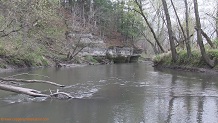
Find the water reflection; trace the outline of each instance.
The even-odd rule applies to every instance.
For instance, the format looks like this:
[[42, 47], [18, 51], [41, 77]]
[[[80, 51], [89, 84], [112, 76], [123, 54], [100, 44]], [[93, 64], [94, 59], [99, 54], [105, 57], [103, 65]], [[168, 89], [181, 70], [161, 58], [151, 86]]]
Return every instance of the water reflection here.
[[[41, 101], [22, 101], [19, 103], [10, 104], [4, 100], [12, 101], [12, 98], [8, 98], [12, 94], [4, 92], [0, 94], [0, 117], [46, 117], [50, 120], [45, 122], [58, 123], [62, 122], [65, 123], [175, 123], [216, 123], [218, 120], [218, 83], [216, 80], [218, 79], [215, 75], [211, 75], [196, 73], [191, 73], [179, 71], [165, 70], [154, 70], [149, 64], [151, 63], [142, 63], [140, 64], [127, 64], [109, 65], [89, 66], [76, 68], [56, 69], [51, 68], [45, 69], [39, 69], [27, 72], [34, 74], [42, 74], [51, 77], [46, 79], [59, 83], [69, 85], [61, 90], [70, 93], [75, 96], [80, 97], [80, 99], [64, 100], [55, 100], [49, 99]], [[56, 87], [51, 87], [47, 85], [41, 85], [37, 84], [33, 85], [29, 84], [25, 86], [41, 90], [52, 89], [56, 90]], [[45, 79], [41, 76], [34, 76], [33, 79]], [[17, 99], [18, 94], [13, 94], [13, 101]], [[3, 76], [11, 75], [16, 73], [7, 73]], [[32, 78], [29, 76], [22, 75], [21, 78], [25, 77]]]
[[[163, 71], [161, 72], [171, 73], [172, 75], [172, 79], [170, 92], [169, 92], [172, 98], [170, 99], [169, 104], [168, 115], [166, 123], [167, 122], [176, 122], [176, 121], [188, 123], [192, 122], [203, 123], [216, 123], [218, 120], [217, 107], [216, 105], [218, 101], [217, 89], [215, 92], [214, 86], [213, 86], [216, 81], [216, 79], [215, 75], [201, 74], [192, 73], [188, 73], [180, 71], [181, 72], [177, 72], [170, 70], [167, 71]], [[197, 76], [202, 76], [198, 78]], [[174, 72], [173, 74], [170, 72]]]

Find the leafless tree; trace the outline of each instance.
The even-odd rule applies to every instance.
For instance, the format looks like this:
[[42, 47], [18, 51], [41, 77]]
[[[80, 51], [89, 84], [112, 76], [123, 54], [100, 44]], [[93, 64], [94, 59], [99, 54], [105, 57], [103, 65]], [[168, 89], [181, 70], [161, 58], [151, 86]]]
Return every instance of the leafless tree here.
[[198, 4], [197, 0], [193, 0], [194, 4], [194, 8], [196, 23], [197, 37], [197, 41], [200, 48], [201, 54], [203, 58], [203, 59], [207, 65], [211, 67], [211, 68], [214, 67], [214, 60], [211, 60], [207, 54], [206, 55], [206, 51], [203, 43], [202, 34], [201, 36], [202, 32], [201, 25], [199, 14], [198, 8]]
[[168, 35], [169, 35], [170, 47], [172, 55], [172, 58], [173, 62], [176, 62], [177, 58], [177, 54], [174, 40], [173, 35], [171, 21], [167, 5], [166, 0], [162, 0], [162, 2], [166, 18], [167, 23]]
[[147, 18], [142, 7], [142, 0], [134, 0], [139, 10], [139, 11], [135, 9], [134, 10], [142, 16], [146, 23], [152, 34], [154, 39], [155, 39], [155, 41], [160, 49], [161, 49], [162, 52], [166, 52], [165, 51], [158, 38], [153, 28]]
[[216, 7], [216, 35], [218, 41], [218, 2], [217, 0]]
[[186, 29], [186, 40], [185, 38], [187, 53], [189, 59], [191, 55], [191, 53], [190, 38], [189, 37], [190, 33], [189, 35], [189, 14], [188, 10], [189, 12], [188, 4], [187, 0], [184, 0], [185, 6], [185, 15]]

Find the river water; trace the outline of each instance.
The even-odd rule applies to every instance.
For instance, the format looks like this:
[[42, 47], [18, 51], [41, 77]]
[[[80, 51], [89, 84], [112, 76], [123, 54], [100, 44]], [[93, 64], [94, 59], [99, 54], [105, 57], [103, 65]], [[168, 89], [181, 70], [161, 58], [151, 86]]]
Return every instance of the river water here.
[[[68, 86], [58, 90], [70, 93], [76, 99], [65, 100], [38, 98], [33, 98], [20, 94], [11, 93], [11, 92], [0, 91], [0, 118], [47, 118], [47, 121], [40, 121], [38, 122], [53, 123], [218, 123], [218, 76], [214, 75], [168, 70], [157, 70], [152, 67], [150, 62], [145, 63], [123, 64], [89, 66], [70, 68], [63, 68], [59, 69], [51, 68], [46, 68], [31, 70], [23, 70], [7, 73], [2, 73], [0, 76], [9, 76], [24, 73], [33, 74], [32, 76], [24, 74], [16, 77], [17, 78], [32, 79], [41, 79], [53, 81]], [[48, 93], [49, 88], [53, 92], [59, 89], [50, 85], [42, 84], [26, 84], [22, 86], [32, 88]]]

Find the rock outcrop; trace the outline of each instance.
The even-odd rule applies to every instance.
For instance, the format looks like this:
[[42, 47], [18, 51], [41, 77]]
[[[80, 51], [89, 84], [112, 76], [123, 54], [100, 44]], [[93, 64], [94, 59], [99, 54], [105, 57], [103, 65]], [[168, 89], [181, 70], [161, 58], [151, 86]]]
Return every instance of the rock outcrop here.
[[106, 43], [104, 43], [103, 39], [100, 38], [91, 34], [71, 34], [78, 39], [79, 38], [80, 38], [79, 42], [76, 43], [80, 43], [80, 45], [86, 46], [79, 54], [84, 57], [87, 56], [91, 56], [101, 63], [105, 63], [105, 61], [109, 62], [118, 63], [124, 63], [137, 62], [139, 57], [142, 52], [142, 50], [133, 48], [134, 47], [116, 46], [111, 46], [107, 48]]

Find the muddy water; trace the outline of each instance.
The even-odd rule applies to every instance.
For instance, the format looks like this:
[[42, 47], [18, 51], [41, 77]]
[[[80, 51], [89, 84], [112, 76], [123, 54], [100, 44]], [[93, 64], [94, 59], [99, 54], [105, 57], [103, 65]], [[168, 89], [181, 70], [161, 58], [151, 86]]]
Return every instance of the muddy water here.
[[[31, 76], [25, 74], [18, 76], [15, 78], [36, 79], [44, 79], [67, 85], [67, 87], [58, 90], [70, 93], [70, 94], [77, 99], [64, 100], [37, 98], [32, 98], [25, 95], [0, 91], [0, 118], [47, 118], [47, 121], [41, 121], [39, 122], [52, 123], [218, 123], [218, 76], [206, 74], [167, 70], [156, 70], [152, 68], [151, 63], [128, 64], [105, 65], [70, 68], [63, 68], [59, 69], [51, 68], [31, 70], [24, 70], [8, 73], [2, 73], [0, 76], [10, 76], [15, 74], [24, 73], [35, 74]], [[40, 90], [48, 94], [48, 89], [56, 92], [57, 88], [49, 85], [41, 84], [25, 84], [24, 87], [28, 87]]]

